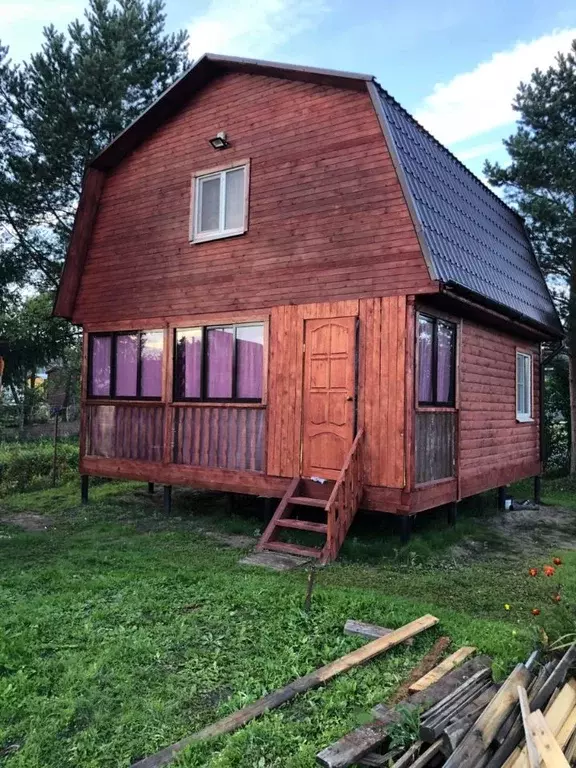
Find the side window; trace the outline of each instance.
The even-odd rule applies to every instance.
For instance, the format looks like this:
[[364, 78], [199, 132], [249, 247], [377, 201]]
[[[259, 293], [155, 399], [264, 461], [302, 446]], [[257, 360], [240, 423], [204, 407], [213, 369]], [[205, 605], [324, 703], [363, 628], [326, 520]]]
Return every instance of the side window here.
[[222, 171], [197, 175], [194, 181], [194, 196], [191, 238], [193, 242], [198, 242], [241, 234], [247, 230], [248, 166], [243, 165]]
[[524, 352], [517, 352], [516, 357], [516, 417], [518, 421], [530, 421], [532, 418], [532, 355]]
[[164, 335], [162, 331], [138, 331], [134, 332], [118, 332], [107, 334], [89, 334], [89, 360], [88, 393], [91, 398], [162, 399], [162, 375], [164, 348]]
[[264, 323], [218, 326], [176, 330], [174, 392], [175, 400], [261, 402], [263, 393], [264, 363]]
[[455, 400], [456, 326], [439, 318], [418, 313], [418, 337], [417, 342], [418, 364], [418, 378], [417, 387], [418, 405], [423, 406], [454, 407]]

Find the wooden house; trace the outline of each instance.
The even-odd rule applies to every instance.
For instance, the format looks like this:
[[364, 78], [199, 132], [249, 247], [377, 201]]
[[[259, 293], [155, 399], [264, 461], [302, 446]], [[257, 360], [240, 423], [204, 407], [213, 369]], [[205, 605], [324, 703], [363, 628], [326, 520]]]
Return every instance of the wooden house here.
[[[211, 55], [203, 57], [89, 164], [54, 312], [82, 326], [84, 334], [83, 401], [80, 468], [86, 496], [88, 475], [138, 479], [163, 484], [167, 501], [173, 484], [282, 499], [259, 547], [312, 554], [325, 561], [335, 558], [358, 507], [401, 516], [405, 532], [413, 515], [459, 499], [541, 473], [540, 344], [561, 337], [561, 326], [521, 219], [425, 130], [370, 76]], [[296, 548], [281, 539], [285, 529], [311, 530], [326, 537], [319, 548]], [[325, 517], [311, 523], [305, 507], [317, 507]]]

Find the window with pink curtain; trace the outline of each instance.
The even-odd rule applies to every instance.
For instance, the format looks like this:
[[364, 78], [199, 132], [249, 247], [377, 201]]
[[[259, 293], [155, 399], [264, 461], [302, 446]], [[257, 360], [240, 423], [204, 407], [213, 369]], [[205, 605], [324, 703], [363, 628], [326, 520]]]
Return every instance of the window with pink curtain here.
[[111, 361], [112, 339], [111, 335], [93, 335], [91, 339], [90, 373], [89, 390], [91, 396], [96, 397], [109, 397], [111, 390]]
[[138, 364], [138, 358], [139, 350], [137, 334], [116, 335], [115, 376], [115, 389], [114, 394], [119, 397], [137, 397]]
[[264, 368], [264, 325], [260, 323], [176, 330], [175, 400], [192, 399], [197, 400], [256, 401], [262, 400]]
[[163, 333], [159, 331], [154, 332], [142, 332], [140, 336], [140, 356], [141, 360], [140, 381], [140, 396], [145, 397], [160, 398], [162, 394], [162, 375], [163, 353]]
[[241, 399], [261, 399], [263, 388], [263, 364], [264, 342], [264, 330], [262, 325], [256, 326], [241, 326], [237, 327], [236, 356], [236, 398]]
[[454, 324], [426, 315], [418, 314], [418, 401], [419, 405], [442, 406], [453, 406], [455, 402], [455, 358], [456, 328]]
[[429, 403], [433, 401], [433, 355], [434, 325], [432, 321], [419, 314], [418, 321], [418, 401], [421, 403]]
[[202, 328], [193, 328], [178, 331], [176, 335], [176, 360], [175, 383], [175, 393], [176, 399], [201, 399], [202, 334]]
[[207, 329], [206, 334], [207, 353], [206, 357], [207, 371], [206, 395], [208, 399], [229, 399], [233, 397], [233, 365], [234, 343], [234, 327], [216, 327]]

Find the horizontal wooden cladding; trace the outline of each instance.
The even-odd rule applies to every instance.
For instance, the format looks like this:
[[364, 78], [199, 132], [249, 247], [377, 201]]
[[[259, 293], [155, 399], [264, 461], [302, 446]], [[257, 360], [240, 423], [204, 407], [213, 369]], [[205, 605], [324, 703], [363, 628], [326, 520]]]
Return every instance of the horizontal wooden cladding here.
[[[367, 92], [346, 91], [320, 85], [231, 72], [210, 84], [109, 174], [103, 192], [74, 315], [80, 324], [129, 318], [186, 314], [192, 305], [198, 313], [304, 303], [436, 290], [428, 273], [398, 179]], [[249, 230], [240, 237], [190, 245], [188, 235], [191, 176], [214, 165], [214, 152], [205, 138], [214, 132], [214, 124], [233, 126], [226, 162], [251, 158]]]
[[[460, 420], [460, 467], [461, 495], [466, 496], [534, 474], [539, 464], [539, 350], [538, 345], [498, 330], [481, 326], [466, 320], [462, 326], [459, 374]], [[516, 419], [516, 350], [531, 352], [533, 361], [533, 422], [519, 424]]]
[[453, 477], [455, 473], [455, 452], [457, 413], [449, 411], [418, 411], [415, 415], [415, 480], [417, 484]]
[[410, 496], [410, 500], [409, 504], [411, 513], [415, 513], [430, 510], [457, 500], [458, 498], [458, 486], [456, 478], [442, 481], [429, 483], [413, 490]]
[[286, 478], [270, 477], [257, 472], [198, 467], [133, 460], [120, 460], [89, 456], [80, 459], [80, 472], [87, 475], [138, 480], [162, 484], [252, 495], [259, 495], [281, 498], [284, 494], [290, 481]]
[[203, 467], [242, 470], [260, 471], [264, 470], [265, 454], [265, 420], [266, 412], [261, 408], [239, 407], [188, 407], [174, 407], [174, 463]]
[[153, 462], [162, 460], [164, 440], [164, 406], [151, 404], [143, 405], [85, 405], [86, 413], [86, 455], [106, 458], [129, 459]]
[[359, 424], [365, 428], [366, 435], [364, 452], [365, 462], [364, 470], [366, 484], [398, 488], [405, 485], [405, 456], [404, 441], [405, 419], [405, 360], [406, 338], [406, 296], [360, 300], [360, 315]]

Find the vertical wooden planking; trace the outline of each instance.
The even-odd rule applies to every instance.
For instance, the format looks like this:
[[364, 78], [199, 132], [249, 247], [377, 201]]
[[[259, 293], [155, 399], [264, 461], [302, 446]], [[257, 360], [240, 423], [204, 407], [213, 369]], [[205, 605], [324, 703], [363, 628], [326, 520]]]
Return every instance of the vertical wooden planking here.
[[282, 365], [279, 328], [281, 323], [282, 307], [276, 307], [271, 310], [270, 323], [270, 334], [268, 380], [268, 392], [267, 423], [268, 429], [267, 440], [268, 444], [266, 472], [270, 475], [280, 475], [279, 463], [278, 440], [277, 436], [278, 428], [278, 421], [280, 417], [280, 410], [278, 406], [278, 372]]
[[397, 332], [397, 319], [393, 300], [381, 299], [381, 321], [380, 344], [379, 348], [381, 357], [380, 372], [379, 424], [375, 425], [379, 439], [380, 450], [378, 471], [376, 475], [378, 485], [388, 485], [393, 474], [394, 449], [393, 432], [395, 426], [392, 416], [394, 409], [394, 400], [396, 393], [394, 385], [394, 378]]
[[405, 469], [404, 474], [404, 483], [406, 488], [409, 492], [414, 484], [414, 460], [415, 444], [414, 429], [415, 405], [415, 296], [409, 296], [406, 303], [405, 363], [405, 371], [404, 436]]
[[406, 458], [404, 438], [406, 426], [405, 417], [405, 378], [407, 374], [406, 367], [406, 355], [407, 305], [405, 296], [397, 296], [396, 300], [397, 306], [397, 342], [395, 364], [395, 379], [396, 395], [394, 420], [395, 458], [393, 487], [405, 487], [406, 477], [405, 466]]

